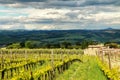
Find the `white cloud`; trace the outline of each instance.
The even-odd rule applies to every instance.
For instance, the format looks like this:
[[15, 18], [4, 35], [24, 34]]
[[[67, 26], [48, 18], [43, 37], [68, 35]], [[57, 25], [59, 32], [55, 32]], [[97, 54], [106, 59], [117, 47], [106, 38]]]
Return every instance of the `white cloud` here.
[[3, 30], [9, 29], [14, 25], [0, 25], [0, 29]]
[[18, 24], [7, 24], [5, 25], [0, 25], [0, 29], [3, 30], [7, 30], [20, 29], [25, 29], [24, 25]]
[[108, 20], [118, 18], [120, 18], [120, 12], [101, 12], [92, 16], [95, 16], [93, 18], [97, 21], [104, 20]]
[[[7, 15], [3, 16], [4, 15], [0, 15], [0, 29], [30, 29], [28, 30], [37, 29], [47, 30], [56, 29], [82, 29], [86, 27], [86, 28], [92, 26], [95, 28], [98, 28], [99, 25], [104, 26], [109, 26], [120, 25], [120, 7], [110, 6], [85, 6], [87, 7], [71, 8], [58, 8], [60, 9], [54, 8], [42, 8], [38, 9], [29, 7], [30, 8], [7, 8], [3, 10], [0, 10], [0, 13], [7, 13]], [[8, 6], [18, 6], [23, 4], [17, 3], [15, 4], [11, 4]], [[26, 14], [28, 15], [23, 15]], [[12, 16], [15, 15], [17, 16]]]
[[85, 19], [89, 21], [91, 21], [98, 22], [98, 23], [102, 22], [106, 24], [108, 24], [108, 22], [112, 22], [109, 24], [120, 24], [120, 12], [99, 12], [95, 14], [86, 14], [88, 15], [79, 14], [78, 17], [80, 19]]
[[34, 24], [25, 24], [25, 29], [30, 30], [51, 30], [57, 28], [55, 26], [51, 25], [46, 25]]
[[[91, 13], [85, 17], [84, 18], [89, 20], [90, 21], [94, 21], [94, 24], [98, 25], [101, 24], [103, 24], [103, 26], [111, 26], [120, 25], [120, 7], [111, 6], [107, 7], [109, 6], [101, 7], [99, 5], [98, 9], [99, 10], [95, 9], [96, 13]], [[98, 23], [99, 23], [99, 24], [95, 24]]]
[[112, 25], [120, 25], [120, 19], [115, 19], [117, 20], [110, 21], [105, 24]]
[[17, 8], [26, 7], [26, 6], [20, 3], [16, 3], [12, 4], [8, 4], [5, 6]]
[[54, 9], [50, 8], [52, 9], [31, 9], [27, 10], [27, 13], [30, 15], [27, 17], [31, 18], [35, 18], [44, 19], [57, 19], [61, 18], [62, 19], [66, 18], [65, 14], [71, 11], [67, 9]]

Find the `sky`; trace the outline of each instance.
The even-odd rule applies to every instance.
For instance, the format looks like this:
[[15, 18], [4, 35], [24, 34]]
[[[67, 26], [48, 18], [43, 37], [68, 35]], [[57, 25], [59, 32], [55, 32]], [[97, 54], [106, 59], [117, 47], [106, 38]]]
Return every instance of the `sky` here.
[[104, 29], [109, 27], [117, 29], [120, 29], [120, 0], [0, 0], [0, 30], [12, 30], [17, 29], [36, 30], [60, 30], [79, 29]]

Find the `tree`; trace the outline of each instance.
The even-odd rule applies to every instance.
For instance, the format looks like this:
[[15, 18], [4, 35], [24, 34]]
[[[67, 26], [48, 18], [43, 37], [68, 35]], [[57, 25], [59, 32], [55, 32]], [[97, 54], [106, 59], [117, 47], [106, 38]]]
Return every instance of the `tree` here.
[[104, 44], [106, 47], [113, 48], [119, 48], [119, 45], [116, 43], [111, 43], [113, 42], [109, 43], [111, 42], [107, 42]]
[[81, 44], [81, 43], [77, 41], [76, 43], [75, 41], [75, 45], [80, 46]]
[[25, 48], [30, 48], [30, 49], [34, 48], [38, 48], [39, 46], [38, 42], [36, 41], [26, 41], [25, 44]]
[[44, 43], [43, 47], [46, 48], [51, 48], [51, 44], [49, 43]]
[[21, 47], [20, 43], [14, 43], [6, 47], [9, 49], [17, 49], [21, 48]]
[[72, 45], [70, 44], [72, 43], [65, 41], [61, 43], [60, 42], [60, 47], [63, 48], [68, 48]]
[[82, 40], [81, 47], [83, 49], [87, 48], [89, 44], [88, 45], [88, 41], [84, 40], [83, 42]]
[[21, 42], [20, 44], [23, 49], [25, 46], [25, 42]]

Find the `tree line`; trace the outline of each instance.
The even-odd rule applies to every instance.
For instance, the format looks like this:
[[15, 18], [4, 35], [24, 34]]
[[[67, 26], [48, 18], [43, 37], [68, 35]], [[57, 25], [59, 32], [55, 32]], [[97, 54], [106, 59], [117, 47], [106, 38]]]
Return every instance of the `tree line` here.
[[42, 43], [38, 41], [32, 41], [28, 40], [30, 41], [21, 42], [13, 43], [7, 46], [6, 48], [9, 49], [14, 49], [27, 48], [31, 49], [36, 48], [60, 48], [71, 49], [75, 48], [77, 49], [81, 48], [79, 49], [84, 49], [88, 47], [88, 45], [95, 45], [99, 43], [95, 41], [85, 40], [84, 40], [80, 42], [78, 41], [73, 43], [68, 41], [63, 41], [58, 43], [46, 42]]

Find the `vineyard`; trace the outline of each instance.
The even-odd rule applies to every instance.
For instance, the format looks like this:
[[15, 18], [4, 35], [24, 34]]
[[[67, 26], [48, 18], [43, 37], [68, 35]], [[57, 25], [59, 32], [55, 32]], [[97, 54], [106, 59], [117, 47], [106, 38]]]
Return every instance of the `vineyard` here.
[[80, 50], [56, 50], [58, 49], [54, 50], [42, 49], [36, 50], [38, 49], [30, 50], [26, 50], [28, 49], [22, 50], [22, 49], [20, 50], [1, 50], [0, 59], [0, 79], [7, 80], [11, 79], [14, 80], [34, 80], [53, 80], [55, 76], [55, 74], [59, 74], [61, 73], [69, 67], [69, 65], [76, 61], [80, 61], [79, 57], [80, 55], [78, 54], [82, 54], [82, 51]]
[[[108, 80], [109, 78], [109, 77], [103, 68], [101, 61], [98, 57], [92, 56], [86, 56], [84, 55], [82, 50], [78, 49], [1, 49], [0, 52], [0, 80], [89, 80]], [[119, 80], [118, 78], [119, 74], [117, 73], [118, 76], [115, 76], [116, 79], [113, 80]]]

